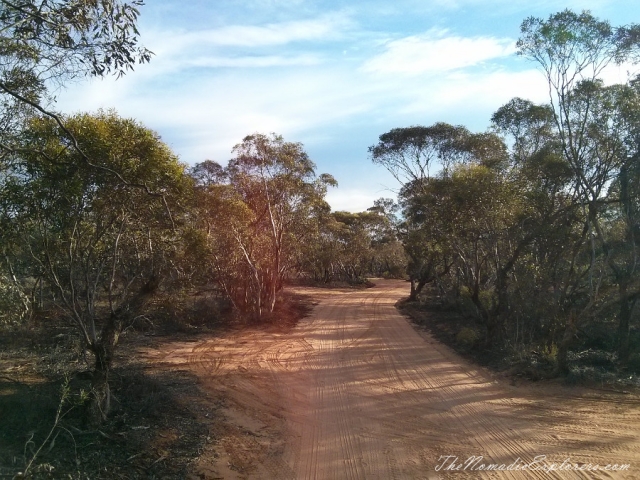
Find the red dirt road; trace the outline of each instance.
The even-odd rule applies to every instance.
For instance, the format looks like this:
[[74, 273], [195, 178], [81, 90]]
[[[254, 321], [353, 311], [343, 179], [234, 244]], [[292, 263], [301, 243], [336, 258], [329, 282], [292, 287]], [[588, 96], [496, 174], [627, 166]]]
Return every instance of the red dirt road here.
[[[601, 478], [640, 479], [640, 402], [637, 396], [565, 388], [548, 384], [514, 387], [469, 364], [427, 334], [416, 330], [394, 307], [395, 302], [408, 294], [406, 282], [378, 280], [375, 288], [364, 290], [299, 289], [319, 302], [311, 316], [302, 320], [292, 332], [243, 331], [195, 343], [173, 343], [160, 350], [145, 350], [148, 359], [163, 368], [187, 367], [197, 374], [223, 422], [211, 421], [212, 441], [194, 466], [194, 478], [307, 479], [402, 479], [481, 478], [510, 479]], [[622, 471], [604, 471], [617, 465], [629, 465]], [[504, 470], [484, 471], [490, 465]]]

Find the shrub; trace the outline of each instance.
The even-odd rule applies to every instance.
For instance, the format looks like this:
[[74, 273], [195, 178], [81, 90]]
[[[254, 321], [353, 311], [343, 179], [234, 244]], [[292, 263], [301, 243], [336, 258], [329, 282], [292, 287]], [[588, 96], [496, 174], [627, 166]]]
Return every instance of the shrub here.
[[456, 343], [468, 349], [473, 348], [478, 341], [479, 337], [478, 333], [472, 328], [465, 327], [460, 330], [456, 336]]
[[28, 298], [16, 283], [10, 281], [7, 277], [0, 275], [0, 324], [8, 324], [17, 323], [25, 319], [28, 315], [30, 311], [30, 303]]

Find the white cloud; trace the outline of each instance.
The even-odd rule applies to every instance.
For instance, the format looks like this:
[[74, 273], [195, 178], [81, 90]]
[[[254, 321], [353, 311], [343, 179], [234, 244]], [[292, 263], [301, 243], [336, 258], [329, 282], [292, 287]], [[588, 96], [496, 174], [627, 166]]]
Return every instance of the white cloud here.
[[390, 41], [385, 44], [385, 51], [366, 62], [363, 67], [364, 71], [373, 73], [394, 74], [400, 73], [405, 74], [438, 73], [474, 66], [486, 61], [510, 55], [515, 52], [515, 45], [512, 40], [489, 37], [474, 37], [444, 36], [447, 32], [439, 31], [431, 31], [424, 34], [411, 36], [396, 40]]
[[351, 25], [351, 21], [346, 14], [336, 13], [329, 13], [317, 18], [270, 24], [258, 26], [252, 25], [231, 25], [218, 28], [188, 32], [189, 31], [168, 31], [145, 32], [145, 44], [158, 55], [174, 55], [178, 53], [189, 54], [194, 50], [199, 51], [217, 47], [259, 47], [280, 46], [297, 42], [325, 41], [340, 38]]
[[[357, 189], [338, 188], [329, 190], [326, 197], [328, 203], [330, 204], [333, 211], [347, 211], [355, 213], [364, 211], [373, 206], [374, 201], [382, 196], [373, 194], [369, 191]], [[391, 197], [387, 192], [386, 197]]]
[[[183, 160], [193, 163], [208, 158], [224, 162], [231, 156], [231, 148], [246, 135], [255, 132], [278, 132], [288, 140], [308, 142], [321, 137], [323, 131], [332, 132], [332, 143], [359, 141], [362, 146], [359, 161], [367, 162], [366, 147], [388, 128], [445, 121], [464, 124], [476, 129], [484, 129], [470, 121], [472, 117], [484, 126], [488, 124], [491, 113], [515, 95], [544, 102], [546, 92], [542, 75], [537, 70], [518, 73], [487, 71], [465, 73], [460, 71], [450, 72], [436, 78], [372, 76], [339, 63], [296, 69], [252, 70], [239, 68], [210, 75], [191, 76], [174, 74], [161, 77], [133, 75], [119, 80], [96, 81], [75, 87], [62, 95], [61, 107], [66, 111], [92, 111], [98, 108], [115, 107], [121, 115], [135, 118], [159, 132]], [[353, 131], [355, 125], [370, 138], [344, 139], [338, 132], [345, 130]], [[332, 173], [331, 163], [338, 159], [327, 158], [320, 169]]]
[[329, 41], [340, 39], [347, 33], [352, 25], [348, 13], [334, 12], [310, 19], [260, 25], [232, 25], [209, 29], [190, 31], [180, 30], [150, 29], [143, 32], [145, 46], [155, 53], [150, 64], [140, 68], [135, 76], [157, 77], [180, 72], [189, 68], [268, 68], [284, 66], [305, 66], [321, 64], [325, 61], [321, 54], [307, 52], [297, 53], [294, 48], [300, 43], [325, 44]]
[[629, 79], [639, 73], [639, 66], [628, 62], [620, 65], [612, 64], [608, 65], [601, 73], [600, 77], [604, 81], [605, 85], [620, 84], [626, 83]]
[[[367, 147], [389, 128], [443, 121], [468, 125], [471, 129], [482, 129], [488, 124], [491, 113], [513, 96], [531, 97], [539, 84], [544, 94], [544, 80], [539, 72], [512, 73], [496, 71], [496, 67], [466, 70], [461, 67], [475, 65], [483, 58], [477, 52], [456, 62], [459, 67], [435, 76], [401, 75], [377, 75], [358, 67], [357, 59], [319, 58], [310, 53], [268, 52], [263, 56], [231, 56], [224, 50], [220, 52], [179, 53], [160, 55], [135, 73], [117, 81], [110, 79], [75, 86], [61, 95], [61, 108], [66, 112], [114, 107], [123, 116], [136, 118], [148, 127], [156, 130], [183, 161], [193, 163], [211, 159], [224, 163], [231, 157], [231, 150], [246, 134], [277, 132], [287, 140], [320, 143], [325, 131], [336, 147], [331, 153], [312, 158], [318, 163], [318, 171], [335, 173], [341, 189], [330, 191], [329, 201], [334, 209], [361, 211], [371, 206], [376, 198], [392, 195], [384, 188], [396, 186], [381, 169], [372, 166], [367, 157]], [[460, 50], [469, 39], [455, 37], [444, 38], [441, 34], [430, 33], [433, 42], [451, 41]], [[495, 57], [508, 46], [505, 41], [484, 39], [497, 49], [488, 57]], [[340, 145], [348, 142], [352, 147], [346, 155]], [[288, 68], [291, 64], [302, 65], [302, 68]], [[393, 42], [385, 44], [388, 53]], [[212, 67], [237, 67], [229, 69], [216, 69]], [[480, 119], [475, 125], [472, 118]]]
[[243, 47], [254, 46], [268, 46], [283, 45], [294, 42], [307, 41], [327, 40], [336, 37], [349, 23], [346, 18], [338, 15], [325, 15], [316, 19], [295, 21], [276, 24], [269, 24], [265, 26], [251, 26], [237, 25], [224, 27], [211, 31], [195, 33], [185, 37], [192, 42], [223, 46], [239, 46]]
[[216, 57], [199, 57], [191, 59], [185, 59], [182, 65], [175, 65], [176, 68], [182, 67], [183, 68], [195, 67], [200, 68], [226, 68], [230, 67], [237, 68], [258, 68], [288, 66], [305, 66], [318, 65], [324, 61], [319, 57], [314, 55], [300, 55], [288, 57], [273, 55], [266, 55], [264, 56]]
[[[516, 72], [503, 70], [483, 73], [461, 73], [454, 75], [448, 75], [430, 82], [428, 88], [421, 90], [417, 88], [412, 89], [412, 96], [406, 100], [397, 114], [406, 115], [421, 111], [429, 111], [433, 114], [447, 115], [451, 112], [468, 112], [468, 116], [475, 115], [480, 112], [487, 113], [485, 121], [488, 125], [491, 113], [514, 97], [526, 98], [537, 103], [548, 102], [548, 90], [543, 76], [539, 71], [532, 69]], [[464, 119], [460, 123], [467, 123]]]

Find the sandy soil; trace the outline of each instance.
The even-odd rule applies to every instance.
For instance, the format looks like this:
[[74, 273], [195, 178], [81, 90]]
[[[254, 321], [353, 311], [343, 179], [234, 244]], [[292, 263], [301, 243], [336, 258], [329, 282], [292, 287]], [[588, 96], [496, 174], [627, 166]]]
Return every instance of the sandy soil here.
[[[194, 467], [192, 479], [316, 479], [557, 478], [640, 478], [640, 400], [636, 394], [620, 394], [568, 388], [548, 383], [516, 386], [468, 363], [425, 333], [417, 330], [395, 310], [394, 303], [408, 293], [406, 282], [379, 280], [375, 288], [364, 290], [297, 289], [319, 302], [312, 314], [291, 331], [283, 334], [262, 330], [236, 332], [196, 343], [178, 342], [141, 352], [158, 367], [189, 369], [198, 375], [211, 403], [211, 411], [203, 414], [202, 421], [210, 425], [211, 439]], [[614, 472], [601, 470], [611, 464], [629, 464], [628, 470]], [[490, 464], [513, 468], [505, 471], [483, 471]], [[576, 470], [590, 465], [602, 467], [599, 471]], [[547, 471], [555, 462], [557, 471]]]

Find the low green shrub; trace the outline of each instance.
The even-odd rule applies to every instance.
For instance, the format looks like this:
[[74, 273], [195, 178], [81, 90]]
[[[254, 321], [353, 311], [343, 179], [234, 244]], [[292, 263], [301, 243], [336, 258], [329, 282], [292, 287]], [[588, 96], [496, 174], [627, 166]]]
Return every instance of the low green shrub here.
[[480, 337], [477, 331], [471, 328], [463, 327], [456, 336], [456, 343], [464, 347], [469, 349], [474, 347], [477, 343]]
[[28, 317], [30, 310], [30, 304], [29, 299], [19, 287], [19, 286], [6, 277], [0, 274], [0, 324], [13, 324], [18, 323]]

